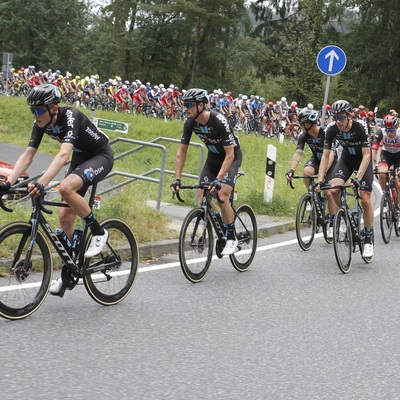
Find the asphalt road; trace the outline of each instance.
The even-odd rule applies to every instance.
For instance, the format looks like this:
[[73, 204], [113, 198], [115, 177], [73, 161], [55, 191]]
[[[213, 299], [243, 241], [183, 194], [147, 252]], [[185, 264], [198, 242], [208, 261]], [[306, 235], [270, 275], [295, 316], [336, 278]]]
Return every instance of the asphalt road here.
[[139, 276], [131, 295], [116, 307], [102, 307], [92, 301], [81, 285], [61, 298], [49, 296], [42, 307], [32, 316], [21, 321], [0, 320], [0, 331], [3, 337], [1, 399], [194, 399], [374, 399], [399, 399], [400, 385], [398, 379], [400, 344], [398, 339], [400, 298], [399, 238], [394, 237], [389, 245], [383, 244], [378, 229], [376, 237], [376, 254], [372, 263], [367, 265], [356, 253], [350, 274], [344, 275], [337, 268], [332, 247], [319, 237], [308, 252], [303, 252], [296, 242], [294, 232], [262, 239], [253, 265], [246, 273], [239, 273], [229, 264], [229, 259], [215, 260], [205, 280], [198, 284], [189, 283], [181, 272], [175, 255], [141, 266]]
[[[50, 164], [53, 158], [52, 156], [42, 153], [39, 150], [27, 172], [30, 177], [40, 174], [45, 171]], [[1, 143], [0, 146], [0, 160], [13, 164], [15, 163], [24, 150], [24, 148], [18, 146]], [[65, 171], [62, 171], [57, 175], [56, 180], [61, 180], [64, 176]]]

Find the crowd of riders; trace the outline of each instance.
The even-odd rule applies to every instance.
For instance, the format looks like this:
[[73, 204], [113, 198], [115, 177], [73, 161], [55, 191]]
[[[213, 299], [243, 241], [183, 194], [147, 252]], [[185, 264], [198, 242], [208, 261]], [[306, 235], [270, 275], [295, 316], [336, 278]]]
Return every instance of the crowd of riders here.
[[[184, 119], [182, 96], [186, 91], [174, 84], [166, 85], [162, 83], [153, 85], [149, 82], [144, 83], [137, 79], [131, 82], [116, 76], [105, 81], [101, 81], [98, 74], [83, 77], [67, 72], [63, 75], [60, 70], [37, 71], [34, 65], [17, 69], [11, 68], [11, 76], [4, 85], [9, 95], [21, 95], [26, 96], [33, 87], [46, 83], [52, 83], [58, 87], [62, 95], [64, 102], [85, 108], [102, 109], [119, 112], [138, 113], [162, 118], [166, 121], [170, 119]], [[301, 109], [306, 108], [313, 111], [314, 107], [310, 102], [306, 107], [299, 107], [296, 101], [288, 102], [285, 96], [276, 101], [266, 100], [263, 96], [240, 94], [234, 97], [230, 91], [223, 92], [220, 88], [209, 91], [209, 98], [208, 109], [217, 111], [227, 116], [233, 128], [237, 131], [243, 131], [246, 121], [263, 136], [270, 137], [277, 136], [280, 132], [289, 137], [294, 136], [296, 140], [301, 131], [298, 116]], [[374, 111], [367, 111], [362, 104], [353, 109], [354, 118], [363, 120], [367, 123], [372, 138], [378, 130]], [[319, 125], [326, 126], [331, 120], [330, 104], [328, 104], [324, 113], [319, 109]], [[321, 120], [323, 113], [325, 121]]]

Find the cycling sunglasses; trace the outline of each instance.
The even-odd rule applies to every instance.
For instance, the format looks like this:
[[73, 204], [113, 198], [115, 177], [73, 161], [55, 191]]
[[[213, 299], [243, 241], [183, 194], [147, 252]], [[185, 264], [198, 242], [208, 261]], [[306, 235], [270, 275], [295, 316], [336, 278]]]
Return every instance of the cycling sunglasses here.
[[34, 114], [36, 116], [40, 116], [44, 114], [47, 110], [48, 109], [44, 109], [44, 110], [39, 108], [31, 107], [30, 107], [32, 114]]
[[385, 128], [386, 132], [392, 133], [396, 131], [396, 128]]
[[189, 109], [195, 106], [196, 103], [188, 102], [184, 102], [183, 105], [186, 109]]
[[344, 121], [347, 117], [347, 115], [342, 115], [344, 116], [333, 116], [333, 120], [336, 121], [340, 121], [340, 122]]

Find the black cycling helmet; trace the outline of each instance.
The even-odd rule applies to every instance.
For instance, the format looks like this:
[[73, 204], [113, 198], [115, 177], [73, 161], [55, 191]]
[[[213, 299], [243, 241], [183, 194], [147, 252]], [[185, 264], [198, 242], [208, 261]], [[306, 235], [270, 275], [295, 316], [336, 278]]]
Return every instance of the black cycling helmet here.
[[188, 102], [203, 103], [207, 104], [209, 100], [208, 97], [207, 91], [203, 89], [196, 88], [192, 88], [192, 89], [187, 90], [185, 94], [181, 97], [183, 102]]
[[299, 114], [298, 119], [300, 123], [307, 123], [316, 124], [318, 121], [319, 115], [318, 111], [314, 110], [311, 110], [306, 107], [301, 110]]
[[59, 90], [55, 85], [51, 84], [43, 84], [33, 88], [30, 92], [27, 98], [27, 103], [30, 107], [35, 106], [45, 106], [47, 107], [59, 103], [61, 99], [61, 94]]
[[344, 113], [348, 114], [352, 112], [352, 107], [350, 103], [348, 101], [344, 100], [339, 100], [333, 103], [331, 108], [332, 114], [336, 115], [337, 114]]

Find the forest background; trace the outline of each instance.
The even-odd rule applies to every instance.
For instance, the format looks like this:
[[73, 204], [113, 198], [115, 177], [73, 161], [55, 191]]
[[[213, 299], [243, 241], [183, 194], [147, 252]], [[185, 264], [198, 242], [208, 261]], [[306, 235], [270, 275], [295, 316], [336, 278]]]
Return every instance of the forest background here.
[[328, 45], [338, 45], [347, 54], [347, 66], [340, 75], [332, 77], [328, 102], [341, 98], [348, 99], [355, 107], [362, 102], [369, 110], [378, 105], [381, 115], [390, 108], [398, 108], [400, 103], [400, 31], [398, 27], [400, 0], [268, 0], [264, 1], [210, 0], [115, 0], [103, 1], [64, 0], [60, 2], [49, 0], [2, 0], [0, 4], [0, 52], [13, 53], [15, 69], [35, 64], [36, 70], [59, 69], [64, 75], [68, 70], [74, 75], [86, 76], [98, 73], [102, 82], [117, 76], [130, 81], [139, 79], [143, 82], [174, 84], [182, 88], [197, 86], [212, 90], [217, 88], [234, 93], [257, 94], [274, 101], [284, 96], [302, 106], [310, 102], [318, 107], [322, 106], [327, 77], [319, 71], [315, 61], [319, 50]]

